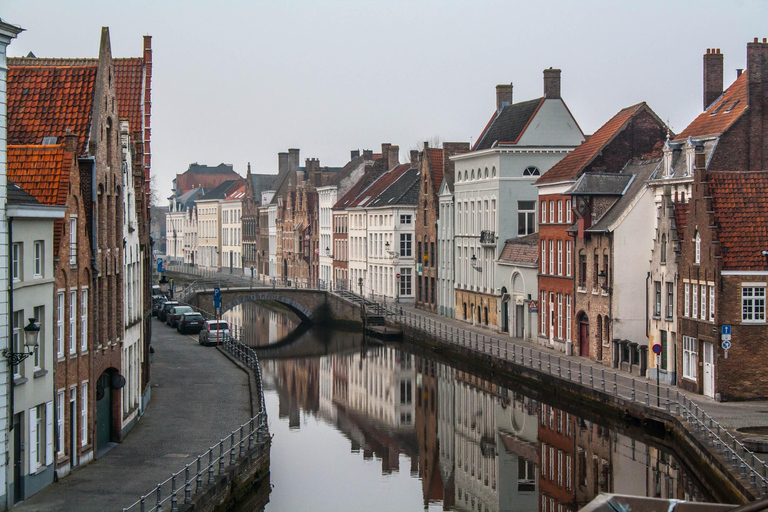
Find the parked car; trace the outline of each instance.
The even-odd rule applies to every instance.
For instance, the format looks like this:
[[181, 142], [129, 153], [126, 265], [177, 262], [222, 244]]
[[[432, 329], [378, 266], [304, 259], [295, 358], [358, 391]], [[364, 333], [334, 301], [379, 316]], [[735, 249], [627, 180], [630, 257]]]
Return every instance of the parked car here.
[[199, 313], [194, 312], [190, 313], [183, 313], [177, 323], [177, 331], [184, 334], [190, 333], [197, 334], [203, 329], [205, 322], [205, 318]]
[[182, 314], [187, 313], [193, 313], [194, 311], [191, 306], [185, 306], [177, 305], [169, 310], [166, 316], [166, 324], [171, 327], [176, 328], [179, 320]]
[[207, 320], [204, 327], [199, 334], [199, 343], [202, 345], [217, 344], [217, 333], [218, 335], [218, 341], [223, 342], [225, 336], [230, 334], [229, 326], [228, 322], [221, 320]]
[[152, 299], [152, 314], [157, 317], [157, 314], [167, 300], [168, 299], [163, 296], [153, 296]]
[[159, 310], [157, 314], [157, 318], [162, 321], [165, 321], [167, 314], [170, 310], [172, 308], [180, 304], [178, 301], [167, 300]]

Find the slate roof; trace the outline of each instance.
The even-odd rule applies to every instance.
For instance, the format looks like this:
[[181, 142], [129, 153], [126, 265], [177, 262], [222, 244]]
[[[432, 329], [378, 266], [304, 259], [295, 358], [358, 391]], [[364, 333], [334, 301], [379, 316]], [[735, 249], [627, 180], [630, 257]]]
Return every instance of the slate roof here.
[[398, 177], [383, 191], [365, 206], [368, 207], [385, 207], [393, 205], [418, 205], [419, 187], [419, 180], [420, 174], [418, 169], [414, 168], [409, 168], [410, 164], [402, 164], [400, 167], [406, 166], [406, 171]]
[[632, 178], [623, 194], [591, 227], [586, 230], [588, 232], [605, 232], [609, 231], [614, 223], [627, 211], [631, 208], [636, 197], [645, 189], [647, 180], [656, 168], [660, 160], [658, 159], [639, 160], [630, 160], [622, 171], [621, 175], [626, 176], [631, 176]]
[[744, 112], [747, 108], [747, 88], [748, 84], [747, 73], [742, 73], [726, 91], [704, 112], [694, 119], [674, 140], [684, 140], [690, 137], [703, 137], [709, 135], [718, 135], [726, 131]]
[[20, 146], [8, 145], [7, 150], [7, 175], [9, 180], [15, 183], [41, 203], [47, 205], [66, 205], [71, 169], [67, 164], [75, 156], [67, 153], [64, 144], [45, 146], [38, 145]]
[[582, 175], [575, 184], [570, 187], [565, 193], [565, 195], [611, 195], [616, 196], [623, 195], [632, 179], [632, 175], [628, 175], [623, 173], [618, 174], [608, 173], [594, 173], [590, 172]]
[[499, 258], [499, 261], [518, 264], [537, 266], [539, 253], [538, 248], [538, 233], [531, 233], [531, 234], [516, 238], [506, 240], [505, 245]]
[[766, 263], [761, 251], [768, 248], [768, 183], [768, 171], [750, 172], [740, 172], [724, 171], [708, 173], [711, 204], [717, 229], [717, 238], [720, 242], [723, 270], [764, 270]]
[[477, 151], [491, 148], [496, 142], [514, 144], [518, 141], [520, 137], [538, 110], [545, 100], [543, 97], [536, 99], [530, 100], [505, 106], [499, 111], [494, 112], [493, 116], [479, 137], [472, 150]]
[[7, 183], [7, 205], [20, 205], [24, 204], [29, 205], [38, 205], [42, 204], [31, 195], [9, 180]]
[[622, 109], [599, 129], [561, 160], [537, 179], [536, 184], [549, 183], [574, 179], [589, 165], [614, 138], [624, 130], [636, 114], [644, 110], [650, 110], [646, 103], [642, 102], [638, 104]]
[[339, 199], [332, 209], [335, 210], [343, 210], [350, 206], [360, 194], [364, 191], [377, 179], [381, 176], [382, 172], [376, 172], [375, 166], [374, 168], [367, 170], [359, 180]]
[[63, 137], [68, 130], [78, 136], [78, 154], [85, 154], [90, 131], [97, 66], [60, 67], [20, 66], [22, 67], [9, 67], [7, 78], [7, 143], [17, 145], [41, 144], [44, 137]]
[[217, 186], [200, 197], [197, 201], [202, 201], [223, 199], [232, 186], [238, 181], [236, 180], [226, 180]]
[[351, 201], [347, 208], [362, 207], [368, 206], [391, 185], [410, 169], [410, 163], [405, 164], [399, 164], [383, 174], [379, 177], [359, 194], [355, 199]]
[[260, 203], [262, 192], [266, 190], [273, 190], [271, 187], [277, 176], [276, 174], [251, 174], [250, 178], [253, 191], [253, 196], [256, 203]]

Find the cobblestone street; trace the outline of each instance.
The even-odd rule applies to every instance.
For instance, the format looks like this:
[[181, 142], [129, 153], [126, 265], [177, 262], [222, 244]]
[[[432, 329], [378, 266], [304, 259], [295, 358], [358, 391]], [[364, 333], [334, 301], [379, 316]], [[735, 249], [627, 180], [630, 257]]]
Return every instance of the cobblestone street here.
[[120, 510], [153, 490], [154, 486], [182, 468], [236, 427], [250, 418], [250, 400], [247, 374], [216, 349], [199, 345], [196, 336], [182, 335], [154, 319], [153, 330], [154, 361], [152, 365], [152, 397], [145, 414], [123, 441], [98, 460], [51, 485], [14, 509], [25, 511], [91, 511]]

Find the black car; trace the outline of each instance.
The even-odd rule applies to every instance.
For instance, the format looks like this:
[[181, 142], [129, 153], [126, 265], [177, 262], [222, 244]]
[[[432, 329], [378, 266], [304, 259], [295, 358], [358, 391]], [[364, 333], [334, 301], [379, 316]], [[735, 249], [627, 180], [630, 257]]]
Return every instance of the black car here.
[[196, 334], [202, 330], [205, 324], [205, 318], [199, 313], [194, 312], [192, 313], [183, 313], [177, 323], [177, 331], [183, 334], [191, 333]]
[[165, 322], [168, 312], [175, 306], [179, 305], [179, 301], [166, 301], [163, 305], [159, 310], [157, 314], [157, 318], [162, 321]]
[[166, 324], [171, 327], [176, 328], [179, 320], [182, 314], [187, 313], [193, 313], [194, 311], [191, 306], [176, 305], [169, 310], [166, 314]]
[[162, 307], [165, 302], [167, 302], [166, 298], [162, 296], [153, 296], [152, 303], [152, 313], [155, 317], [162, 308]]

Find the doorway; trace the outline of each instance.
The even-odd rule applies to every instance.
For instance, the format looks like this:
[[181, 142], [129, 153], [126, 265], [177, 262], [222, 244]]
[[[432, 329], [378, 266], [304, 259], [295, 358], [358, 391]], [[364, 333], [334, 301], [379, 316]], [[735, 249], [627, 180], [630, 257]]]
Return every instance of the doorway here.
[[509, 332], [509, 298], [506, 287], [502, 287], [501, 292], [502, 297], [501, 316], [501, 332]]
[[703, 395], [714, 398], [715, 385], [714, 378], [714, 344], [709, 342], [702, 342], [703, 350]]
[[524, 338], [524, 317], [525, 305], [516, 305], [515, 312], [515, 333], [516, 337], [520, 338]]
[[22, 443], [22, 421], [23, 413], [18, 413], [14, 415], [13, 424], [14, 431], [13, 435], [14, 443], [14, 462], [13, 475], [14, 479], [13, 490], [14, 494], [13, 501], [15, 504], [23, 500], [23, 482], [22, 478], [23, 468]]
[[588, 318], [585, 313], [581, 313], [579, 317], [579, 355], [589, 358], [589, 323]]
[[101, 450], [108, 446], [111, 439], [112, 421], [112, 391], [110, 375], [105, 371], [97, 381], [96, 426], [96, 446], [97, 450]]
[[76, 420], [77, 414], [77, 404], [76, 400], [77, 394], [76, 389], [74, 386], [70, 391], [70, 407], [69, 416], [70, 420], [69, 424], [70, 436], [69, 442], [70, 446], [70, 466], [73, 468], [77, 466], [77, 424]]

